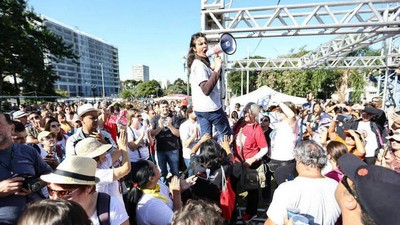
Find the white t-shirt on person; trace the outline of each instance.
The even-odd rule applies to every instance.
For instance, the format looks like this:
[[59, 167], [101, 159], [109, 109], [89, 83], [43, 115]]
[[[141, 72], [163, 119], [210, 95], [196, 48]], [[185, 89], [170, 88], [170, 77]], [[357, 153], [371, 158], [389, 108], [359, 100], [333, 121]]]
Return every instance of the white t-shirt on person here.
[[287, 121], [283, 121], [276, 124], [274, 130], [270, 133], [271, 141], [271, 151], [269, 155], [270, 158], [275, 160], [286, 161], [295, 159], [293, 153], [297, 139], [297, 137], [299, 130], [296, 122], [295, 128], [292, 128]]
[[120, 201], [120, 202], [124, 204], [122, 195], [120, 191], [120, 185], [118, 181], [116, 179], [114, 182], [114, 173], [112, 165], [112, 159], [110, 154], [106, 154], [107, 160], [99, 166], [96, 170], [95, 176], [99, 178], [100, 182], [96, 184], [96, 191], [106, 193], [114, 197]]
[[[110, 224], [113, 225], [119, 225], [123, 223], [128, 220], [129, 220], [129, 217], [126, 211], [124, 204], [122, 203], [112, 196], [111, 195], [110, 202], [110, 212], [109, 217], [110, 215]], [[93, 213], [89, 219], [92, 221], [92, 225], [100, 225], [100, 223], [98, 219], [97, 210]]]
[[184, 159], [190, 159], [190, 156], [191, 150], [195, 144], [199, 141], [199, 136], [200, 128], [197, 122], [193, 122], [189, 120], [186, 120], [179, 128], [180, 138], [182, 142], [182, 144], [186, 141], [184, 140], [190, 139], [194, 133], [197, 126], [197, 136], [194, 140], [194, 141], [190, 143], [188, 147], [186, 147], [182, 146], [182, 150], [183, 154], [182, 155]]
[[192, 94], [192, 98], [193, 110], [199, 112], [212, 112], [216, 111], [221, 108], [222, 104], [221, 103], [221, 99], [219, 91], [217, 85], [216, 85], [208, 96], [205, 95], [199, 85], [203, 82], [209, 80], [211, 76], [213, 71], [198, 59], [195, 59], [192, 64], [191, 69], [190, 79]]
[[308, 178], [297, 176], [294, 180], [283, 183], [275, 190], [271, 204], [268, 209], [267, 214], [272, 221], [279, 225], [284, 225], [284, 219], [287, 215], [287, 208], [298, 208], [302, 214], [311, 219], [312, 217], [314, 221], [310, 221], [310, 225], [320, 224], [327, 225], [334, 225], [341, 213], [340, 209], [335, 198], [335, 191], [338, 184], [335, 180], [328, 178]]
[[152, 195], [148, 194], [143, 194], [142, 198], [139, 200], [136, 211], [136, 222], [140, 225], [163, 225], [170, 224], [172, 220], [173, 212], [173, 204], [168, 187], [160, 181], [158, 183], [160, 186], [160, 195], [163, 195], [168, 200], [168, 204], [163, 199], [156, 198]]

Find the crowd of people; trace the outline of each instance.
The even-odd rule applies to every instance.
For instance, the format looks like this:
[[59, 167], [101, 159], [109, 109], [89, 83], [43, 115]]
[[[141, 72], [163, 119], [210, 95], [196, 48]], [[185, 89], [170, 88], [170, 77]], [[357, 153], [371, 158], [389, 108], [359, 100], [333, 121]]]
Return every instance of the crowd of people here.
[[[186, 221], [204, 220], [189, 214], [201, 209], [213, 211], [215, 215], [220, 215], [219, 206], [222, 187], [221, 171], [230, 179], [234, 192], [247, 191], [246, 211], [239, 216], [235, 207], [231, 221], [224, 220], [221, 216], [209, 219], [222, 224], [234, 224], [239, 220], [250, 223], [257, 215], [258, 205], [268, 207], [266, 224], [290, 224], [287, 215], [287, 208], [297, 208], [300, 214], [306, 217], [310, 224], [354, 224], [356, 214], [361, 224], [387, 224], [396, 214], [386, 217], [381, 215], [392, 211], [397, 202], [389, 200], [398, 196], [397, 192], [400, 167], [400, 131], [396, 125], [400, 120], [400, 112], [390, 109], [386, 112], [380, 109], [379, 101], [363, 104], [340, 104], [315, 102], [309, 98], [307, 104], [296, 106], [289, 102], [281, 103], [266, 109], [251, 102], [245, 106], [236, 108], [230, 115], [243, 115], [228, 126], [232, 135], [224, 135], [221, 140], [219, 132], [201, 134], [201, 129], [194, 109], [177, 101], [164, 101], [139, 105], [117, 102], [110, 103], [102, 102], [96, 107], [90, 104], [68, 104], [24, 105], [10, 114], [0, 113], [0, 224], [29, 224], [51, 219], [36, 213], [40, 210], [59, 215], [50, 220], [63, 220], [61, 210], [68, 210], [78, 214], [82, 224], [106, 224], [184, 224], [179, 218]], [[246, 167], [254, 169], [267, 164], [265, 188], [244, 190], [240, 187], [240, 179]], [[352, 196], [355, 202], [352, 209], [344, 200]], [[379, 198], [370, 195], [388, 196]], [[356, 204], [362, 206], [355, 211]], [[231, 116], [225, 115], [229, 122]]]
[[[361, 104], [348, 104], [331, 101], [315, 102], [313, 93], [307, 94], [307, 103], [298, 106], [288, 101], [272, 104], [267, 108], [250, 102], [244, 106], [239, 104], [227, 115], [221, 102], [220, 92], [217, 86], [223, 62], [217, 53], [212, 64], [206, 54], [208, 44], [204, 34], [196, 33], [191, 37], [188, 64], [191, 72], [192, 106], [180, 101], [130, 102], [70, 103], [22, 104], [10, 113], [0, 112], [0, 225], [5, 224], [72, 224], [79, 225], [94, 224], [185, 225], [250, 223], [260, 216], [257, 208], [261, 205], [267, 207], [265, 225], [299, 224], [322, 225], [387, 225], [400, 224], [400, 215], [397, 211], [400, 197], [400, 112], [390, 107], [385, 113], [380, 97]], [[238, 205], [240, 192], [247, 192], [244, 212], [239, 214]], [[228, 193], [234, 201], [226, 205], [221, 196]]]

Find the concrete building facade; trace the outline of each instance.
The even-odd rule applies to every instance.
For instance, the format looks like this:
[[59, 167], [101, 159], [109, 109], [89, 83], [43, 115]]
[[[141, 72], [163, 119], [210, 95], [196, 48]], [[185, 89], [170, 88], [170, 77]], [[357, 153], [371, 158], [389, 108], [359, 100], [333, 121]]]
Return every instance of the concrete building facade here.
[[44, 25], [55, 34], [61, 37], [67, 45], [72, 46], [75, 54], [79, 57], [77, 60], [71, 59], [53, 60], [52, 57], [47, 57], [48, 62], [52, 63], [54, 72], [61, 78], [55, 84], [55, 88], [67, 91], [70, 97], [102, 97], [104, 92], [104, 97], [111, 97], [119, 95], [120, 89], [119, 60], [118, 62], [118, 48], [100, 39], [80, 31], [78, 28], [72, 28], [54, 20], [46, 17], [42, 17]]
[[144, 82], [149, 81], [150, 77], [149, 72], [149, 67], [145, 65], [133, 65], [132, 70], [133, 68], [133, 79], [137, 81], [142, 81]]

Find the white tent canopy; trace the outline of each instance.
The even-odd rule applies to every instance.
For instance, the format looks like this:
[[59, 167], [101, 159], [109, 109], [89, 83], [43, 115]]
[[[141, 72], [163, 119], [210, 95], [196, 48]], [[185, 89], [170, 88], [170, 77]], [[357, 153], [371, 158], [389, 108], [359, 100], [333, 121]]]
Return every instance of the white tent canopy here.
[[297, 105], [301, 105], [305, 103], [306, 103], [306, 98], [302, 98], [281, 93], [270, 88], [266, 86], [263, 86], [258, 89], [245, 95], [244, 95], [237, 97], [231, 99], [230, 104], [230, 111], [232, 112], [236, 103], [240, 103], [241, 107], [245, 105], [250, 102], [253, 102], [257, 104], [265, 107], [269, 107], [271, 105], [275, 105], [281, 102], [284, 102], [289, 101]]

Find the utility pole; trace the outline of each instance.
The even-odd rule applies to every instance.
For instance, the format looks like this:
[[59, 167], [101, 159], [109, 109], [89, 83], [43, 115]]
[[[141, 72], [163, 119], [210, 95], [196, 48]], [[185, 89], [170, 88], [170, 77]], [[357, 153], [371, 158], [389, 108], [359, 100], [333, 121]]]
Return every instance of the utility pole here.
[[102, 97], [104, 101], [105, 98], [105, 89], [104, 78], [103, 63], [99, 63], [99, 64], [101, 68], [102, 83]]

